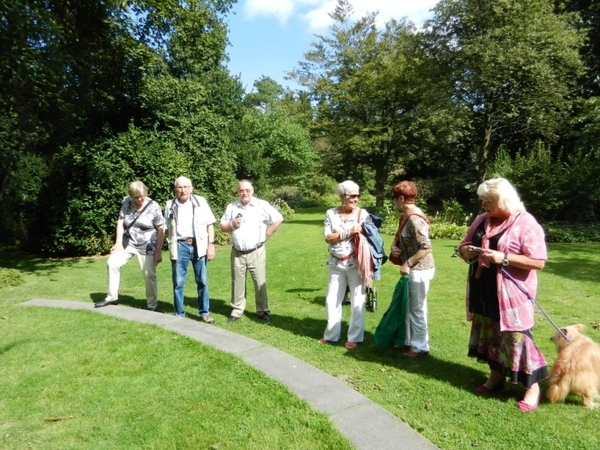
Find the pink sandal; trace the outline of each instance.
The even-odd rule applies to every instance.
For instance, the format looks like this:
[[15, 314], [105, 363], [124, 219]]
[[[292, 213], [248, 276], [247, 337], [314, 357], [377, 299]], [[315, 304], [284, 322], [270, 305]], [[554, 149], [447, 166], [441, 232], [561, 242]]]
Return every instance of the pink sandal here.
[[357, 343], [349, 341], [345, 343], [345, 348], [349, 350], [355, 349], [357, 347]]
[[529, 412], [533, 411], [538, 408], [539, 402], [539, 401], [534, 405], [530, 405], [524, 402], [524, 401], [520, 401], [517, 403], [517, 407], [523, 412]]

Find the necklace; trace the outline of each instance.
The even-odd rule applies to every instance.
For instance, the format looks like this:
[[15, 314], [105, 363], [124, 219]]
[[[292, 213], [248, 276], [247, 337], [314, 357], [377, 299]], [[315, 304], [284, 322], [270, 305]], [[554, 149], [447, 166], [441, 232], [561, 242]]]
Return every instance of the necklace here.
[[355, 209], [353, 209], [349, 211], [344, 211], [340, 208], [338, 211], [340, 218], [343, 223], [347, 223], [348, 221], [353, 220]]

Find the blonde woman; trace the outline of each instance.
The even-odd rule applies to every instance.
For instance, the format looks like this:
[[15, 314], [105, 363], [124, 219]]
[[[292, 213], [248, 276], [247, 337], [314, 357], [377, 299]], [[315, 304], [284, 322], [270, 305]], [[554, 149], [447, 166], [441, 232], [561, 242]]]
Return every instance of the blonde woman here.
[[488, 379], [476, 388], [476, 392], [482, 394], [502, 389], [507, 379], [513, 384], [522, 383], [525, 388], [524, 396], [516, 405], [523, 413], [537, 409], [540, 396], [539, 382], [548, 377], [547, 363], [533, 340], [534, 306], [529, 297], [535, 298], [537, 286], [537, 271], [544, 267], [547, 253], [543, 229], [531, 214], [526, 211], [515, 188], [504, 178], [493, 178], [482, 183], [477, 191], [484, 212], [477, 216], [457, 250], [460, 257], [470, 263], [467, 294], [467, 318], [472, 321], [468, 355], [488, 364], [490, 371]]
[[102, 301], [94, 304], [96, 308], [117, 304], [121, 269], [134, 255], [136, 255], [145, 280], [147, 308], [155, 312], [157, 308], [157, 292], [156, 265], [162, 261], [162, 248], [164, 237], [163, 218], [160, 206], [148, 196], [148, 189], [142, 181], [133, 181], [129, 187], [129, 196], [123, 200], [116, 226], [116, 241], [110, 251], [110, 255], [107, 261], [108, 279], [108, 290], [106, 298]]

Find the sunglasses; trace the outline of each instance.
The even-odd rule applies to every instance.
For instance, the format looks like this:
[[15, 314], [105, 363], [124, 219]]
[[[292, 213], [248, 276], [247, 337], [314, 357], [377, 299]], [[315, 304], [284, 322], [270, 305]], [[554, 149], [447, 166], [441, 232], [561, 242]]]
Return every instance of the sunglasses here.
[[349, 195], [345, 195], [346, 198], [353, 199], [358, 199], [360, 198], [360, 194], [351, 194]]

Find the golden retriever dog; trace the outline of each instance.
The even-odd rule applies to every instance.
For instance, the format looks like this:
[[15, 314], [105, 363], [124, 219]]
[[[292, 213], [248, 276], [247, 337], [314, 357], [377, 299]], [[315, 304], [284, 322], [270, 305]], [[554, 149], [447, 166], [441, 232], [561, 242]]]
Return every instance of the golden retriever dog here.
[[550, 385], [546, 395], [551, 403], [563, 402], [569, 394], [580, 395], [583, 401], [583, 407], [592, 409], [600, 406], [593, 400], [598, 396], [600, 388], [600, 346], [582, 333], [583, 325], [577, 324], [560, 329], [568, 338], [569, 342], [557, 331], [551, 339], [557, 348], [558, 355], [550, 371]]

